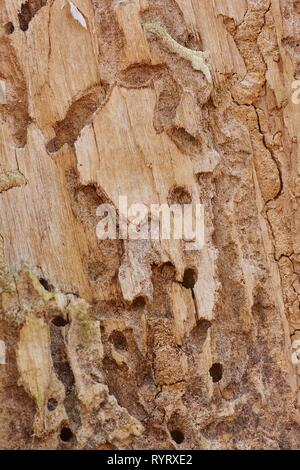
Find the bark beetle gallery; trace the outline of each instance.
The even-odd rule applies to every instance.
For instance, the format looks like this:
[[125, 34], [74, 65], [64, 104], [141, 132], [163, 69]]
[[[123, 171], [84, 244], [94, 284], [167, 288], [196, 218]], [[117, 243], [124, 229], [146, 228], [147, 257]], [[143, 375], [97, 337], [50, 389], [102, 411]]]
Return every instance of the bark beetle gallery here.
[[[162, 449], [297, 449], [300, 445], [300, 309], [300, 149], [300, 0], [1, 0], [0, 11], [0, 449]], [[183, 206], [200, 204], [204, 207], [205, 243], [199, 250], [186, 250], [187, 239], [97, 238], [97, 208], [106, 203], [117, 209], [119, 197], [125, 196], [129, 204]]]

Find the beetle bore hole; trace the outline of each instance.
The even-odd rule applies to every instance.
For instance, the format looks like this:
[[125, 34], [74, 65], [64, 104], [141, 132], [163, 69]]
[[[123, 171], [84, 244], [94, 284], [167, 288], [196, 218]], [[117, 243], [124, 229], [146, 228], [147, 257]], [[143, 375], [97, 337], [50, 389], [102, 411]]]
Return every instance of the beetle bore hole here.
[[47, 403], [47, 407], [49, 411], [54, 411], [56, 408], [58, 404], [57, 400], [53, 398], [50, 398]]
[[218, 363], [214, 363], [211, 367], [209, 371], [213, 381], [215, 383], [219, 382], [222, 378], [223, 374], [223, 368], [222, 364]]
[[11, 22], [9, 22], [5, 24], [4, 28], [6, 35], [9, 35], [13, 33], [15, 28], [14, 27], [13, 23]]
[[126, 351], [128, 350], [128, 346], [126, 338], [122, 332], [118, 331], [113, 331], [109, 338], [109, 339], [116, 349], [122, 351]]
[[135, 309], [141, 309], [145, 307], [146, 303], [146, 301], [144, 297], [142, 296], [137, 296], [132, 303], [132, 307]]
[[177, 429], [170, 432], [170, 433], [173, 440], [174, 441], [178, 444], [181, 444], [184, 440], [184, 433], [180, 430]]
[[52, 322], [55, 326], [59, 327], [63, 327], [67, 325], [68, 323], [67, 319], [66, 321], [62, 316], [57, 316], [53, 318]]
[[53, 292], [54, 288], [53, 287], [46, 279], [42, 278], [39, 279], [40, 284], [44, 287], [44, 289], [50, 292]]
[[61, 430], [60, 435], [60, 439], [64, 442], [70, 442], [73, 438], [73, 433], [69, 427], [63, 427]]
[[197, 281], [197, 272], [195, 269], [191, 268], [187, 268], [184, 272], [184, 274], [182, 284], [186, 289], [192, 289], [195, 285]]

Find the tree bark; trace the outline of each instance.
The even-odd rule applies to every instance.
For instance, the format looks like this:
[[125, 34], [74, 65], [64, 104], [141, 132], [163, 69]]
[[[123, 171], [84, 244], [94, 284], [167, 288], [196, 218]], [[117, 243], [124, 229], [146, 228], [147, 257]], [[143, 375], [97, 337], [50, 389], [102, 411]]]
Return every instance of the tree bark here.
[[[9, 0], [0, 0], [0, 110], [1, 116], [0, 173], [0, 449], [295, 449], [299, 447], [300, 401], [297, 342], [300, 338], [299, 294], [300, 254], [299, 204], [300, 192], [300, 106], [296, 89], [300, 75], [300, 0]], [[184, 240], [157, 240], [99, 239], [96, 234], [98, 206], [107, 203], [118, 209], [120, 195], [128, 197], [128, 204], [203, 204], [205, 217], [205, 244], [200, 250], [188, 251]]]

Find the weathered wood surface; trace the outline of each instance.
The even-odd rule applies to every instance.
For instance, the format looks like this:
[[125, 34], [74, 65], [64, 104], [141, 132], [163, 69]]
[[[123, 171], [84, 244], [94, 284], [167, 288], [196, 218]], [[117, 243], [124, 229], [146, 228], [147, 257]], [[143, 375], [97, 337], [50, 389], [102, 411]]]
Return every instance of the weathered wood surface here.
[[[300, 171], [300, 105], [292, 101], [292, 83], [300, 77], [300, 0], [32, 0], [0, 0], [0, 340], [5, 343], [6, 364], [0, 364], [0, 448], [197, 448], [216, 449], [299, 448], [300, 405], [299, 366], [292, 363], [292, 343], [300, 337], [300, 230], [299, 225]], [[119, 195], [128, 196], [128, 203], [204, 203], [206, 246], [198, 252], [184, 251], [184, 242], [99, 241], [96, 236], [96, 209], [103, 201], [117, 205]], [[212, 80], [203, 71], [202, 55], [194, 51], [206, 51]]]

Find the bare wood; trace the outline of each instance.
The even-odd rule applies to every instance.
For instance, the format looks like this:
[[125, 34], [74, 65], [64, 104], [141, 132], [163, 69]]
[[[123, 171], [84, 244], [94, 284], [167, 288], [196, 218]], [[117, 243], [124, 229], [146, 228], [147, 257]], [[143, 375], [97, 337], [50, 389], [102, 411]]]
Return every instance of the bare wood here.
[[[300, 248], [299, 209], [300, 185], [300, 109], [295, 81], [300, 79], [299, 54], [300, 2], [289, 0], [0, 0], [0, 339], [2, 347], [0, 366], [0, 448], [5, 449], [108, 449], [181, 448], [216, 449], [299, 449], [299, 366], [295, 362], [300, 326], [299, 303]], [[198, 251], [185, 251], [185, 241], [98, 240], [96, 233], [98, 205], [109, 202], [117, 207], [119, 196], [128, 196], [128, 204], [203, 203], [205, 210], [205, 247]]]

